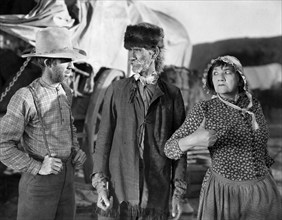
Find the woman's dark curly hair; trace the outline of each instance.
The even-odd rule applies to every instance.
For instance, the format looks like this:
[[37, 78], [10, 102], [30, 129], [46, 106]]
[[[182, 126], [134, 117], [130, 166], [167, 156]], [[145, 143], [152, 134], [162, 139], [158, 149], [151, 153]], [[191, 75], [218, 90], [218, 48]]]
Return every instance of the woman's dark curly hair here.
[[245, 91], [244, 88], [244, 81], [241, 75], [232, 64], [227, 63], [221, 60], [216, 60], [210, 67], [207, 74], [207, 80], [206, 85], [209, 90], [213, 92], [215, 92], [214, 86], [212, 80], [212, 72], [215, 67], [225, 67], [227, 66], [232, 68], [232, 71], [236, 72], [236, 73], [239, 77], [238, 89], [239, 93], [241, 93]]

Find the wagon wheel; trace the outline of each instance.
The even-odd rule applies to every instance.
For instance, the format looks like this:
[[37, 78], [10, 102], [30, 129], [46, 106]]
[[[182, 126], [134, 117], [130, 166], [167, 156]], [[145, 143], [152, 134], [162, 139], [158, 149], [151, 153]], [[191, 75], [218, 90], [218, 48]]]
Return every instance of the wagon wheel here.
[[84, 128], [84, 133], [87, 135], [83, 141], [83, 147], [87, 157], [87, 159], [84, 165], [84, 170], [85, 182], [88, 183], [91, 181], [89, 177], [91, 175], [93, 168], [93, 163], [92, 158], [94, 151], [95, 144], [97, 139], [97, 135], [99, 128], [100, 123], [103, 104], [105, 92], [108, 87], [112, 82], [125, 77], [124, 73], [122, 71], [114, 69], [106, 69], [100, 76], [95, 84], [94, 90], [90, 98], [89, 104], [86, 115], [85, 119]]

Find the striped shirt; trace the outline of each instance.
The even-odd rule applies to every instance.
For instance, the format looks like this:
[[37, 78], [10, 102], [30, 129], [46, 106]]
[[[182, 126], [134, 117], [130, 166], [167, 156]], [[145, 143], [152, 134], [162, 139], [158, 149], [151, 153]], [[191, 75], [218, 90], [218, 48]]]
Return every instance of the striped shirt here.
[[[43, 159], [48, 152], [44, 142], [41, 124], [39, 120], [32, 95], [28, 88], [24, 87], [24, 88], [19, 89], [11, 99], [7, 108], [7, 112], [0, 121], [0, 159], [5, 165], [22, 172], [29, 172], [33, 174], [37, 174], [41, 167], [41, 162], [34, 158], [39, 158]], [[66, 92], [60, 83], [56, 88], [47, 84], [40, 78], [34, 81], [31, 85], [35, 88], [36, 94], [39, 100], [39, 107], [43, 120], [48, 147], [51, 153], [55, 153], [57, 158], [65, 159], [69, 157], [71, 153], [71, 148], [79, 148], [76, 134], [76, 130], [74, 126], [70, 108], [71, 104], [67, 97]]]

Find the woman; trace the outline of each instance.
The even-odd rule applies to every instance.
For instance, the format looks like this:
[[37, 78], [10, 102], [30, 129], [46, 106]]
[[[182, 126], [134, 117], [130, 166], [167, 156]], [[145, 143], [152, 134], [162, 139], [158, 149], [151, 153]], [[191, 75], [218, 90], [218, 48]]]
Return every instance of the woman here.
[[282, 213], [281, 198], [274, 180], [269, 169], [274, 161], [268, 154], [267, 149], [267, 143], [269, 136], [268, 128], [259, 102], [248, 93], [246, 78], [243, 73], [243, 69], [241, 64], [235, 57], [229, 56], [223, 56], [212, 60], [205, 72], [203, 80], [204, 88], [213, 93], [214, 95], [211, 100], [203, 101], [195, 105], [181, 126], [166, 143], [165, 148], [165, 153], [169, 158], [177, 159], [188, 150], [198, 145], [209, 149], [212, 163], [206, 174], [202, 184], [198, 214], [198, 219], [204, 220], [223, 219], [221, 220], [281, 219]]

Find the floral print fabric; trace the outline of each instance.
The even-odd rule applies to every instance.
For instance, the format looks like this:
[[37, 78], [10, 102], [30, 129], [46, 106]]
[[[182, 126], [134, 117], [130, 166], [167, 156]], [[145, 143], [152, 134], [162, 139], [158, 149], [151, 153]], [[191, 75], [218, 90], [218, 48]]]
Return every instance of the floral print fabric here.
[[[253, 97], [253, 107], [249, 110], [254, 113], [259, 126], [259, 130], [253, 130], [252, 128], [250, 115], [239, 111], [225, 104], [217, 98], [215, 98], [210, 100], [201, 102], [195, 105], [191, 111], [187, 116], [183, 124], [172, 136], [167, 142], [165, 146], [165, 153], [169, 158], [178, 159], [185, 153], [181, 151], [178, 145], [178, 140], [196, 131], [205, 117], [206, 118], [205, 129], [212, 129], [216, 131], [217, 141], [213, 146], [208, 148], [209, 150], [212, 162], [212, 170], [226, 178], [232, 180], [240, 181], [256, 179], [267, 174], [269, 168], [273, 163], [273, 159], [268, 155], [267, 148], [267, 142], [269, 135], [268, 128], [259, 102]], [[245, 94], [242, 94], [235, 104], [244, 109], [248, 104], [249, 100]]]

